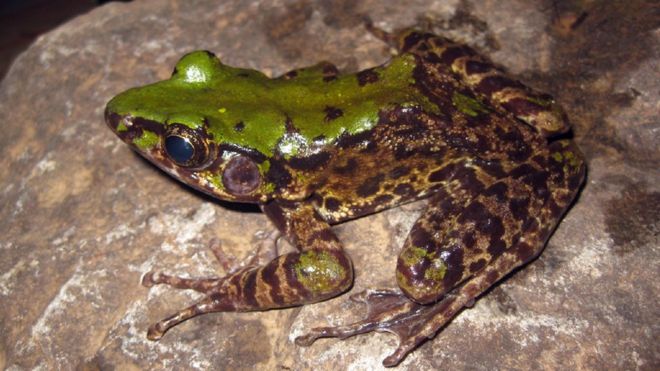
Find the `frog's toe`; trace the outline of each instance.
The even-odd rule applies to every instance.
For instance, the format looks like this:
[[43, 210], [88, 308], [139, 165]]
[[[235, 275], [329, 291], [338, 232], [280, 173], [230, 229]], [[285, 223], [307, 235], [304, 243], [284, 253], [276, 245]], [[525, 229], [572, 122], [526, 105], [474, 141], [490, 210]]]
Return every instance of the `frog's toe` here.
[[395, 351], [384, 359], [382, 362], [383, 366], [388, 367], [392, 367], [396, 366], [405, 358], [407, 354], [414, 350], [419, 344], [425, 340], [425, 338], [417, 339], [417, 337], [405, 342], [401, 342]]
[[399, 312], [408, 310], [407, 305], [413, 304], [402, 295], [396, 291], [392, 290], [366, 290], [350, 296], [350, 300], [357, 303], [363, 303], [367, 305], [367, 314], [365, 319], [347, 325], [328, 327], [322, 327], [314, 328], [306, 334], [295, 339], [296, 344], [302, 346], [310, 346], [316, 339], [333, 337], [343, 339], [353, 336], [377, 330], [379, 325], [389, 320]]
[[188, 278], [175, 276], [156, 271], [150, 271], [143, 276], [142, 281], [142, 285], [146, 287], [151, 287], [160, 284], [164, 284], [175, 288], [184, 289], [191, 289], [203, 293], [207, 293], [213, 291], [223, 283], [227, 278], [210, 277], [212, 278]]
[[449, 303], [454, 300], [454, 296], [449, 296], [441, 302], [431, 306], [418, 304], [410, 300], [401, 293], [394, 290], [368, 290], [351, 296], [351, 300], [367, 304], [367, 314], [365, 319], [346, 325], [331, 327], [321, 327], [313, 329], [308, 333], [295, 339], [295, 344], [302, 346], [310, 346], [316, 339], [334, 337], [341, 339], [373, 331], [382, 332], [389, 332], [397, 335], [400, 341], [396, 350], [382, 362], [388, 368], [397, 365], [407, 354], [437, 331], [437, 326], [427, 329], [429, 321], [441, 311], [446, 310]]
[[230, 297], [221, 293], [215, 293], [204, 298], [200, 301], [184, 309], [179, 311], [160, 321], [150, 326], [147, 332], [147, 338], [154, 341], [158, 340], [171, 328], [182, 322], [199, 315], [214, 312], [222, 312], [233, 311], [236, 309]]
[[261, 266], [266, 264], [278, 256], [278, 244], [281, 234], [278, 230], [272, 230], [264, 232], [259, 232], [254, 236], [259, 240], [256, 247], [244, 258], [240, 260], [224, 251], [221, 242], [217, 239], [211, 240], [209, 247], [215, 258], [220, 264], [225, 272], [229, 275], [231, 275], [243, 270], [246, 270]]
[[153, 271], [148, 271], [150, 272], [145, 273], [142, 278], [141, 281], [142, 286], [147, 287], [151, 287], [157, 284], [158, 283], [155, 277], [158, 273]]
[[395, 297], [401, 297], [400, 291], [393, 289], [367, 289], [349, 296], [350, 300], [357, 303], [363, 303], [369, 305], [370, 301], [378, 300], [378, 298]]

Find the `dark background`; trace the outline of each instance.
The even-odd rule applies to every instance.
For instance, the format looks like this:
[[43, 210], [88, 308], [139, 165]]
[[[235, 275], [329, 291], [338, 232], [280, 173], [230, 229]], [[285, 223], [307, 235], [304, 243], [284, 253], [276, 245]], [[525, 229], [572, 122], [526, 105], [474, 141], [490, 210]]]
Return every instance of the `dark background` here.
[[39, 35], [56, 27], [69, 19], [86, 12], [100, 5], [110, 1], [104, 0], [0, 0], [0, 80], [4, 77], [9, 67], [16, 56], [30, 45]]

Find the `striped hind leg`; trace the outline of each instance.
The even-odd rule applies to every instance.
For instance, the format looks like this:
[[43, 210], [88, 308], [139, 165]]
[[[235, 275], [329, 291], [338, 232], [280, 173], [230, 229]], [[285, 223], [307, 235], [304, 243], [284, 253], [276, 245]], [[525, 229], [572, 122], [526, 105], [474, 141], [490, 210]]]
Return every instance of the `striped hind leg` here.
[[[510, 168], [508, 177], [476, 185], [476, 178], [466, 185], [465, 193], [456, 188], [452, 194], [465, 195], [475, 188], [480, 188], [477, 196], [448, 200], [442, 193], [431, 198], [430, 207], [415, 224], [400, 255], [397, 270], [397, 278], [404, 294], [391, 291], [367, 292], [356, 299], [367, 304], [367, 315], [363, 320], [344, 326], [314, 328], [307, 334], [296, 339], [298, 345], [311, 345], [317, 338], [330, 337], [344, 338], [372, 331], [391, 332], [398, 336], [399, 344], [396, 350], [382, 362], [386, 367], [395, 366], [410, 352], [425, 340], [431, 338], [463, 308], [471, 306], [475, 299], [515, 269], [529, 262], [542, 251], [547, 240], [578, 191], [585, 175], [584, 162], [577, 148], [570, 141], [558, 141], [552, 143], [529, 163], [524, 173], [521, 167]], [[503, 232], [502, 225], [507, 226]]]

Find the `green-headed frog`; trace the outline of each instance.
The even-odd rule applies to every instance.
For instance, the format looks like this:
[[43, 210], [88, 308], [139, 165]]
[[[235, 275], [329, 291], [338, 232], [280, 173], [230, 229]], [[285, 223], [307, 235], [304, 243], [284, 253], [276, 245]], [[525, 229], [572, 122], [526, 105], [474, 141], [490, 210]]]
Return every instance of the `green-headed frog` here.
[[143, 277], [144, 285], [165, 284], [206, 294], [203, 300], [151, 326], [147, 337], [157, 340], [171, 327], [198, 314], [223, 311], [250, 311], [289, 307], [322, 301], [342, 293], [350, 287], [354, 276], [351, 261], [330, 226], [428, 196], [428, 206], [413, 226], [399, 254], [395, 275], [401, 291], [371, 291], [357, 296], [370, 307], [364, 320], [345, 326], [317, 328], [295, 342], [307, 346], [319, 337], [346, 337], [375, 330], [393, 332], [400, 337], [399, 347], [383, 361], [386, 366], [396, 365], [421, 342], [433, 336], [452, 317], [500, 279], [538, 255], [582, 184], [586, 170], [582, 155], [566, 134], [569, 130], [566, 118], [551, 96], [534, 91], [510, 77], [471, 48], [428, 33], [411, 30], [390, 34], [371, 27], [372, 32], [398, 49], [398, 54], [384, 65], [351, 74], [340, 74], [335, 66], [326, 62], [271, 78], [258, 71], [226, 66], [211, 52], [199, 51], [185, 55], [177, 64], [170, 79], [123, 92], [108, 103], [105, 115], [108, 126], [137, 152], [180, 181], [221, 200], [256, 203], [297, 251], [277, 256], [264, 265], [254, 264], [223, 277], [192, 279], [151, 272]]

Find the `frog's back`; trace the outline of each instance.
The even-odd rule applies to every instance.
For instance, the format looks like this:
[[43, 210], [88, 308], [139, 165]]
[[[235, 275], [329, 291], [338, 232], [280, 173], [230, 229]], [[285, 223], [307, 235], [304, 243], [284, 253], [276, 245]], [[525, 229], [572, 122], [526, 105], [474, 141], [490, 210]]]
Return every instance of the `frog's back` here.
[[[398, 58], [409, 61], [411, 75], [407, 76], [407, 96], [416, 98], [381, 107], [376, 125], [352, 135], [339, 138], [323, 168], [328, 170], [315, 185], [321, 212], [331, 221], [345, 220], [429, 195], [443, 189], [450, 194], [453, 182], [464, 182], [461, 186], [474, 190], [497, 179], [502, 179], [517, 171], [536, 169], [539, 174], [550, 174], [545, 168], [552, 157], [557, 157], [557, 147], [551, 137], [568, 131], [569, 127], [561, 110], [548, 95], [538, 93], [505, 75], [502, 71], [468, 47], [431, 34], [407, 31], [394, 38], [402, 54]], [[572, 181], [552, 186], [558, 189], [574, 189], [582, 177], [576, 175]], [[371, 76], [371, 70], [365, 70], [355, 76]], [[580, 169], [581, 164], [573, 163], [569, 168]], [[378, 67], [386, 71], [390, 65]], [[576, 158], [581, 158], [578, 151], [574, 151]]]

